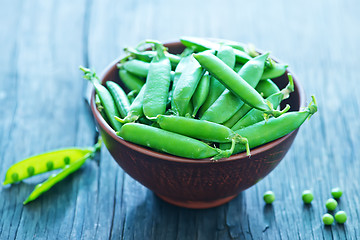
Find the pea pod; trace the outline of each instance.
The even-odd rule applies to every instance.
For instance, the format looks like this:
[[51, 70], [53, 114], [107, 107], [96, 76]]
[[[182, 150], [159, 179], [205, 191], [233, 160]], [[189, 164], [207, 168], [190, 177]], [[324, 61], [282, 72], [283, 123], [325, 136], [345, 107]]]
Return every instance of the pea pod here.
[[169, 93], [169, 100], [171, 104], [173, 111], [175, 111], [175, 106], [173, 100], [173, 95], [177, 82], [181, 75], [184, 70], [185, 66], [189, 63], [191, 56], [189, 55], [184, 57], [183, 57], [177, 66], [175, 70], [173, 80], [172, 87]]
[[278, 111], [273, 109], [262, 97], [256, 90], [252, 87], [241, 77], [224, 63], [220, 59], [213, 55], [205, 52], [199, 53], [193, 55], [198, 60], [200, 64], [220, 81], [232, 92], [236, 95], [240, 97], [244, 102], [253, 107], [263, 111], [267, 114], [272, 115], [279, 116], [281, 113]]
[[[206, 50], [212, 49], [214, 50], [218, 50], [224, 45], [213, 41], [211, 41], [203, 38], [189, 37], [184, 37], [180, 38], [180, 40], [185, 46], [192, 49], [196, 52], [202, 52]], [[246, 53], [237, 49], [234, 49], [235, 57], [236, 55], [236, 60], [241, 63], [245, 63], [251, 59], [251, 57]]]
[[[139, 60], [147, 62], [151, 62], [151, 61], [156, 55], [157, 54], [156, 51], [139, 51], [138, 49], [132, 48], [125, 48], [124, 51], [128, 53], [132, 56]], [[180, 61], [180, 57], [174, 54], [173, 54], [166, 52], [165, 54], [167, 58], [169, 58], [170, 61], [172, 66], [173, 67], [175, 68]]]
[[[307, 108], [301, 111], [297, 112], [289, 112], [284, 114], [277, 118], [271, 118], [267, 120], [262, 121], [241, 129], [234, 131], [243, 137], [247, 138], [251, 149], [253, 148], [272, 141], [284, 136], [300, 127], [306, 119], [310, 118], [317, 110], [316, 102], [314, 96], [312, 101]], [[234, 154], [245, 151], [244, 145], [237, 144], [235, 147]], [[227, 149], [230, 144], [226, 143], [220, 145], [220, 149]]]
[[203, 70], [199, 63], [194, 59], [191, 54], [189, 61], [186, 65], [176, 84], [173, 94], [172, 105], [171, 107], [176, 114], [181, 116], [185, 116], [186, 110], [200, 80], [203, 73]]
[[[255, 89], [265, 98], [269, 97], [269, 96], [278, 92], [280, 92], [280, 90], [274, 82], [273, 82], [269, 79], [265, 80], [261, 80], [258, 84]], [[229, 119], [225, 122], [224, 121], [223, 125], [228, 127], [231, 128], [248, 112], [253, 108], [247, 104], [243, 104], [239, 110]]]
[[122, 119], [118, 117], [115, 117], [116, 120], [122, 123], [134, 122], [141, 117], [144, 116], [143, 111], [143, 101], [146, 84], [141, 88], [141, 89], [137, 96], [136, 96], [134, 100], [129, 107], [129, 109], [128, 113], [125, 118]]
[[[236, 130], [246, 127], [261, 121], [264, 119], [263, 113], [259, 110], [255, 109], [251, 109], [248, 113], [239, 120], [231, 129], [235, 131]], [[280, 104], [282, 100], [288, 98], [290, 93], [294, 91], [294, 85], [292, 75], [288, 74], [289, 79], [289, 83], [285, 88], [280, 91], [269, 96], [267, 99], [273, 106], [275, 108], [277, 108]], [[288, 107], [282, 111], [286, 111], [290, 108]]]
[[[218, 123], [224, 123], [234, 115], [241, 107], [244, 103], [242, 99], [237, 95], [227, 89], [220, 95], [220, 96], [204, 113], [201, 117], [202, 120], [205, 120]], [[247, 62], [241, 69], [238, 74], [251, 89], [252, 89], [257, 85], [264, 70], [264, 65], [267, 58], [269, 54], [267, 53], [255, 58]]]
[[203, 104], [206, 100], [209, 92], [210, 80], [210, 76], [207, 71], [201, 78], [199, 83], [194, 93], [192, 98], [193, 108], [192, 116], [195, 117], [198, 111]]
[[99, 97], [107, 117], [109, 125], [116, 131], [120, 130], [121, 126], [121, 123], [115, 120], [115, 116], [119, 118], [120, 115], [117, 108], [113, 98], [112, 97], [109, 91], [102, 85], [101, 85], [98, 77], [95, 72], [89, 69], [82, 67], [79, 68], [84, 72], [84, 79], [86, 79], [90, 81], [93, 85], [97, 94]]
[[109, 122], [107, 118], [106, 114], [104, 110], [104, 108], [101, 103], [99, 96], [96, 93], [95, 96], [95, 101], [96, 107], [105, 121], [108, 122]]
[[232, 142], [232, 144], [239, 143], [243, 144], [247, 147], [247, 139], [243, 138], [239, 135], [234, 133], [231, 129], [219, 124], [201, 120], [181, 117], [179, 116], [173, 116], [159, 115], [157, 118], [157, 122], [161, 128], [166, 130], [184, 135], [190, 137], [211, 142], [223, 143], [226, 142]]
[[201, 141], [179, 134], [171, 132], [158, 128], [138, 123], [126, 123], [117, 134], [125, 140], [130, 142], [151, 148], [155, 150], [182, 157], [196, 159], [210, 158], [213, 160], [217, 160], [221, 158], [228, 157], [230, 156], [233, 149], [227, 150], [222, 150], [215, 148], [211, 147], [205, 143]]
[[150, 63], [135, 59], [133, 59], [120, 64], [119, 62], [118, 67], [118, 68], [127, 70], [129, 72], [139, 77], [147, 78], [145, 77], [147, 77], [150, 65]]
[[[223, 92], [226, 89], [225, 86], [214, 77], [210, 75], [210, 81], [209, 92], [207, 98], [200, 109], [199, 110], [199, 117], [201, 117], [204, 113], [218, 98]], [[220, 59], [227, 65], [231, 68], [234, 68], [236, 60], [234, 52], [232, 48], [224, 46], [220, 48], [218, 52], [217, 51], [216, 56]]]
[[282, 76], [285, 73], [288, 66], [287, 64], [281, 64], [274, 62], [273, 64], [265, 69], [263, 74], [261, 78], [262, 80], [267, 79], [271, 79]]
[[88, 158], [93, 157], [94, 153], [100, 149], [101, 147], [101, 141], [99, 141], [91, 150], [90, 152], [77, 159], [73, 162], [69, 164], [66, 164], [61, 171], [55, 174], [53, 174], [45, 181], [43, 183], [37, 184], [32, 192], [28, 197], [23, 203], [24, 205], [36, 199], [41, 195], [47, 191], [53, 186], [65, 178], [72, 173], [76, 171], [85, 163]]
[[12, 184], [33, 176], [57, 169], [62, 168], [67, 165], [72, 163], [78, 159], [83, 157], [92, 152], [92, 148], [66, 148], [44, 153], [39, 155], [32, 156], [21, 161], [13, 165], [7, 170], [3, 184], [4, 185], [8, 184]]
[[266, 80], [261, 80], [258, 84], [255, 89], [260, 93], [263, 98], [266, 98], [275, 93], [280, 91], [280, 90], [276, 84], [271, 80], [269, 79], [264, 79]]
[[157, 54], [154, 58], [150, 64], [149, 72], [146, 81], [146, 85], [144, 93], [143, 102], [143, 111], [145, 116], [149, 119], [155, 119], [158, 114], [164, 114], [166, 110], [166, 107], [171, 78], [171, 67], [169, 59], [164, 55], [165, 47], [161, 43], [154, 41], [147, 41], [147, 43], [153, 43], [156, 48]]
[[119, 75], [120, 79], [125, 86], [127, 88], [131, 91], [135, 90], [140, 91], [145, 82], [144, 80], [139, 77], [136, 76], [124, 69], [120, 69], [119, 71]]
[[130, 104], [130, 103], [126, 94], [120, 86], [116, 83], [112, 81], [107, 81], [106, 84], [107, 87], [115, 102], [115, 103], [120, 115], [120, 117], [124, 118], [127, 114], [129, 110]]

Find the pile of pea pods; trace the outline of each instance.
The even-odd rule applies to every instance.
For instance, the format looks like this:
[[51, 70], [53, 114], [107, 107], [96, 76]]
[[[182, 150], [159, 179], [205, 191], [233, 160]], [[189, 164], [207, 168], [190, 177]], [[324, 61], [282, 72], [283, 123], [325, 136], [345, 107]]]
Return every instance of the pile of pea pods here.
[[185, 47], [181, 54], [171, 54], [161, 42], [154, 40], [143, 41], [136, 47], [124, 49], [126, 56], [117, 64], [121, 85], [109, 80], [103, 86], [94, 71], [81, 67], [84, 73], [84, 77], [93, 83], [96, 93], [96, 105], [106, 122], [116, 131], [117, 135], [127, 141], [158, 151], [181, 157], [195, 159], [209, 158], [215, 161], [242, 152], [251, 153], [251, 149], [281, 137], [300, 127], [304, 121], [317, 111], [317, 107], [314, 96], [308, 106], [300, 111], [288, 112], [290, 106], [279, 109], [280, 104], [294, 89], [293, 77], [288, 73], [289, 84], [282, 90], [271, 80], [286, 73], [287, 65], [278, 63], [271, 59], [268, 53], [259, 54], [251, 46], [237, 42], [222, 40], [213, 40], [191, 37], [183, 37], [179, 40]]

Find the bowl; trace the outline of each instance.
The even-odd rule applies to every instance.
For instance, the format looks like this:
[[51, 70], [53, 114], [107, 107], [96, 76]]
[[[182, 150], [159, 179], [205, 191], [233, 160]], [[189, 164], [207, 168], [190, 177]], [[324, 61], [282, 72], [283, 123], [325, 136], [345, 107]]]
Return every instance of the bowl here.
[[[273, 170], [285, 156], [297, 135], [298, 129], [278, 139], [261, 146], [252, 149], [250, 158], [244, 153], [237, 154], [228, 158], [213, 162], [208, 159], [197, 160], [184, 158], [158, 152], [126, 141], [116, 135], [115, 131], [111, 128], [101, 116], [96, 107], [94, 99], [95, 93], [93, 90], [91, 101], [91, 109], [96, 121], [97, 126], [107, 148], [114, 159], [125, 172], [140, 183], [152, 191], [159, 197], [169, 203], [182, 207], [199, 209], [215, 207], [223, 204], [234, 198], [242, 191], [256, 184]], [[291, 110], [299, 110], [304, 104], [304, 92], [293, 74], [295, 89], [288, 99], [282, 102], [282, 108], [287, 104], [291, 104]], [[111, 80], [121, 84], [116, 65], [120, 58], [109, 65], [101, 76], [102, 83]], [[172, 42], [165, 45], [170, 53], [181, 53], [184, 47], [180, 42]], [[273, 79], [280, 89], [284, 88], [288, 82], [286, 74], [278, 78]]]

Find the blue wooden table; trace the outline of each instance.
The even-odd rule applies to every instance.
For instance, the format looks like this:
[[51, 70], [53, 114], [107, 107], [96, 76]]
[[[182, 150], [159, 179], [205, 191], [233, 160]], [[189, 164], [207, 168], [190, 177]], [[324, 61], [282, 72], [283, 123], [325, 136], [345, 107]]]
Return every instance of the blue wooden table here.
[[[360, 2], [355, 0], [235, 1], [156, 1], [74, 0], [70, 1], [38, 0], [29, 1], [13, 0], [0, 0], [0, 178], [4, 179], [6, 168], [28, 156], [63, 147], [93, 145], [97, 135], [94, 122], [83, 97], [87, 85], [78, 69], [79, 64], [100, 71], [121, 54], [123, 47], [136, 45], [139, 41], [149, 38], [167, 42], [176, 40], [182, 35], [230, 39], [253, 44], [260, 49], [270, 50], [272, 55], [287, 63], [302, 84], [309, 100], [312, 93], [317, 97], [319, 112], [302, 126], [292, 147], [279, 166], [264, 179], [228, 203], [212, 209], [194, 210], [177, 207], [164, 202], [125, 173], [114, 161], [105, 147], [94, 159], [35, 201], [23, 207], [22, 203], [35, 186], [46, 179], [49, 174], [33, 177], [17, 184], [0, 187], [0, 239], [239, 239], [360, 239], [360, 189], [359, 185], [360, 165], [360, 99], [359, 95], [360, 15]], [[323, 225], [321, 218], [326, 211], [325, 204], [333, 187], [340, 187], [345, 191], [338, 208], [347, 212], [348, 220], [344, 225], [334, 224], [329, 227]], [[311, 189], [316, 197], [311, 205], [303, 205], [300, 194], [306, 189]], [[276, 193], [276, 201], [271, 205], [265, 205], [261, 196], [268, 189]]]

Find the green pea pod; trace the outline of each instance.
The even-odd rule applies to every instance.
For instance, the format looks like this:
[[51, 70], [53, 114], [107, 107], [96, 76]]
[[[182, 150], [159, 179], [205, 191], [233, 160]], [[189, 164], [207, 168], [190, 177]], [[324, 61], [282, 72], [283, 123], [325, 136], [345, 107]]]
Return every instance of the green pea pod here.
[[203, 38], [191, 37], [190, 37], [185, 36], [180, 38], [181, 43], [186, 47], [191, 49], [195, 52], [200, 52], [211, 49], [218, 50], [220, 45], [220, 44], [213, 42]]
[[[209, 92], [207, 98], [200, 109], [199, 110], [199, 117], [201, 117], [204, 113], [218, 98], [223, 92], [226, 89], [224, 85], [215, 78], [212, 76], [210, 76], [210, 81]], [[231, 48], [227, 47], [221, 47], [217, 53], [216, 52], [216, 56], [220, 59], [227, 65], [231, 68], [234, 68], [236, 60], [234, 52]]]
[[207, 71], [202, 77], [194, 93], [192, 98], [193, 108], [192, 116], [195, 117], [198, 111], [207, 98], [209, 92], [210, 80], [210, 76]]
[[132, 103], [138, 94], [140, 92], [137, 90], [133, 90], [131, 91], [127, 94], [127, 98], [128, 98], [130, 104]]
[[214, 160], [230, 156], [233, 149], [229, 150], [222, 150], [215, 148], [213, 148], [201, 141], [179, 134], [168, 131], [158, 128], [137, 123], [126, 123], [117, 134], [125, 140], [130, 142], [151, 148], [155, 150], [181, 157], [196, 159], [211, 158]]
[[282, 76], [285, 72], [288, 66], [287, 64], [281, 64], [274, 62], [273, 61], [272, 66], [265, 68], [264, 72], [261, 78], [262, 80], [267, 79], [271, 79]]
[[144, 116], [143, 111], [143, 104], [144, 94], [146, 86], [146, 83], [141, 89], [139, 93], [131, 104], [127, 115], [124, 119], [120, 119], [119, 117], [115, 117], [116, 120], [122, 123], [134, 122], [141, 117]]
[[[159, 115], [157, 118], [158, 125], [163, 129], [183, 135], [194, 138], [207, 141], [221, 143], [228, 142], [232, 142], [232, 144], [241, 143], [245, 145], [245, 148], [248, 144], [247, 139], [243, 138], [239, 135], [234, 132], [230, 129], [222, 125], [206, 121], [196, 119], [186, 118], [178, 116]], [[247, 153], [250, 154], [250, 152]]]
[[[306, 119], [310, 118], [317, 110], [316, 102], [314, 96], [312, 101], [307, 108], [301, 111], [297, 112], [291, 112], [285, 113], [279, 117], [275, 118], [271, 118], [267, 120], [262, 121], [241, 129], [234, 131], [243, 137], [247, 138], [251, 149], [255, 147], [259, 146], [277, 139], [284, 136], [289, 133], [297, 129], [304, 123]], [[237, 144], [235, 147], [234, 154], [245, 151], [244, 145]], [[221, 149], [227, 149], [230, 144], [224, 143], [219, 145]]]
[[144, 115], [149, 119], [155, 119], [158, 114], [164, 114], [166, 110], [167, 101], [171, 78], [171, 68], [169, 59], [164, 55], [165, 47], [161, 43], [154, 41], [147, 41], [147, 43], [153, 43], [155, 46], [157, 52], [157, 56], [153, 59], [150, 65], [148, 76], [147, 76], [143, 102], [143, 107]]
[[199, 63], [190, 55], [189, 61], [186, 65], [176, 84], [173, 94], [172, 105], [171, 107], [175, 114], [182, 116], [185, 116], [186, 110], [200, 80], [203, 73], [203, 70]]
[[241, 77], [218, 58], [212, 54], [205, 52], [199, 53], [193, 55], [198, 60], [200, 64], [220, 81], [232, 92], [236, 95], [240, 97], [244, 102], [253, 107], [263, 111], [267, 114], [272, 115], [279, 116], [281, 113], [278, 111], [273, 109], [270, 104], [265, 101], [262, 96]]
[[114, 100], [120, 115], [120, 117], [124, 118], [127, 114], [129, 110], [130, 104], [130, 103], [126, 94], [122, 88], [116, 83], [112, 81], [107, 81], [106, 84], [107, 87]]
[[70, 164], [92, 152], [92, 148], [66, 148], [44, 153], [27, 158], [13, 165], [7, 170], [5, 178], [3, 185], [12, 184], [33, 176], [57, 169], [62, 168], [67, 165]]
[[[268, 79], [266, 80], [261, 80], [258, 84], [255, 89], [265, 98], [266, 98], [275, 93], [280, 92], [280, 90], [275, 83]], [[246, 114], [253, 108], [247, 104], [243, 104], [239, 110], [229, 119], [225, 122], [224, 121], [223, 125], [228, 127], [231, 128]]]
[[119, 75], [120, 79], [125, 86], [125, 87], [131, 91], [135, 90], [140, 91], [145, 82], [143, 79], [132, 74], [126, 70], [124, 69], [120, 69], [119, 71]]
[[102, 85], [101, 85], [98, 77], [95, 72], [89, 69], [82, 67], [79, 68], [84, 72], [84, 79], [86, 79], [90, 81], [93, 85], [95, 89], [95, 90], [99, 97], [107, 117], [109, 125], [116, 131], [120, 130], [121, 126], [122, 126], [121, 123], [115, 120], [115, 116], [119, 118], [120, 115], [113, 98], [109, 91]]
[[[33, 191], [23, 203], [24, 205], [36, 199], [41, 195], [47, 191], [53, 186], [65, 178], [69, 175], [77, 170], [85, 163], [88, 158], [93, 157], [94, 153], [99, 150], [100, 150], [101, 146], [101, 139], [95, 146], [91, 148], [91, 151], [80, 157], [80, 156], [74, 161], [65, 165], [61, 171], [55, 174], [52, 174], [47, 180], [40, 184], [36, 185]], [[41, 162], [41, 159], [38, 159], [39, 162]]]
[[132, 59], [123, 63], [118, 64], [118, 68], [122, 68], [135, 75], [139, 77], [147, 78], [145, 77], [147, 77], [150, 65], [150, 63], [142, 61], [136, 59]]
[[[202, 52], [209, 49], [218, 50], [224, 45], [219, 43], [202, 38], [190, 37], [183, 37], [179, 39], [185, 46], [194, 50], [194, 52]], [[233, 49], [236, 57], [236, 60], [241, 63], [245, 63], [251, 59], [251, 57], [246, 53], [237, 49]]]
[[264, 79], [266, 80], [261, 80], [258, 84], [255, 89], [264, 97], [262, 98], [266, 98], [275, 93], [280, 91], [280, 90], [276, 84], [271, 80], [269, 79]]
[[[263, 112], [257, 109], [251, 109], [248, 113], [239, 120], [231, 129], [235, 131], [236, 130], [246, 127], [261, 121], [264, 120]], [[289, 73], [289, 83], [285, 88], [280, 91], [269, 96], [267, 99], [273, 106], [275, 108], [276, 108], [280, 105], [281, 101], [289, 97], [289, 94], [294, 91], [294, 85], [292, 76]], [[282, 111], [286, 111], [289, 109], [287, 108], [286, 108]]]
[[[139, 60], [147, 62], [151, 62], [151, 61], [156, 55], [157, 54], [156, 51], [140, 51], [134, 48], [125, 48], [124, 51], [128, 53], [132, 56]], [[172, 66], [173, 67], [175, 68], [180, 61], [180, 56], [166, 52], [165, 54], [167, 58], [169, 58], [170, 61]]]
[[104, 108], [101, 103], [99, 96], [96, 93], [95, 95], [95, 103], [97, 108], [104, 120], [108, 123], [110, 122], [108, 120], [106, 114], [104, 110]]
[[[227, 89], [220, 95], [220, 96], [204, 113], [201, 117], [202, 120], [205, 120], [218, 123], [223, 123], [230, 119], [241, 107], [244, 103], [242, 99], [237, 95]], [[264, 65], [267, 58], [269, 54], [267, 53], [255, 58], [247, 62], [241, 69], [238, 74], [249, 86], [252, 89], [257, 85], [264, 70]]]
[[[181, 75], [184, 70], [184, 69], [189, 62], [191, 58], [191, 56], [189, 55], [184, 57], [180, 60], [180, 61], [175, 70], [173, 80], [172, 87], [169, 93], [169, 99], [172, 108], [175, 108], [175, 106], [173, 102], [173, 95], [177, 82]], [[172, 110], [175, 111], [175, 109]]]

